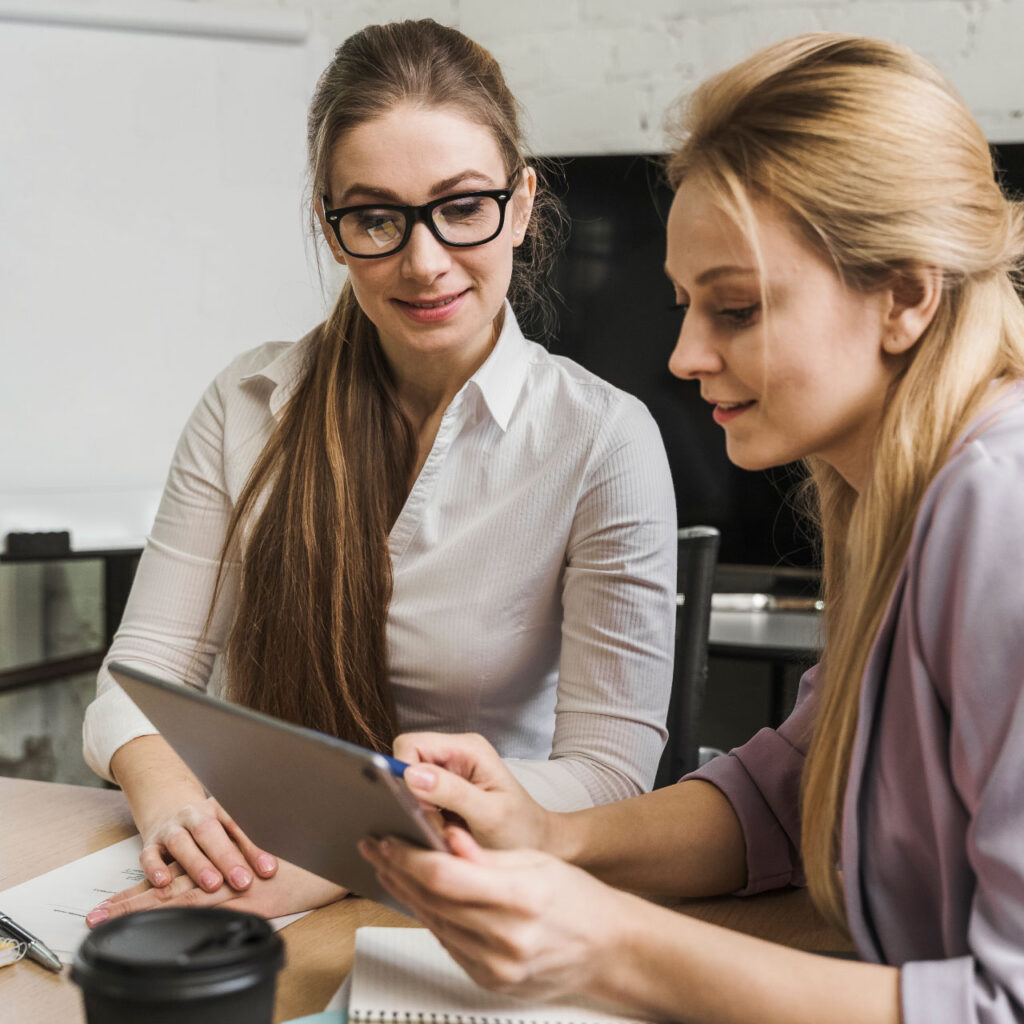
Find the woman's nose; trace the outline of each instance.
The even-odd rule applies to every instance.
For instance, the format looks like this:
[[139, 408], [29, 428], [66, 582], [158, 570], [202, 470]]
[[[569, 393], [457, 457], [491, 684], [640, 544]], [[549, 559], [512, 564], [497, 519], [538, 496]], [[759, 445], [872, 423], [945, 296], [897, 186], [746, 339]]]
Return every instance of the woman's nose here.
[[673, 375], [681, 379], [692, 379], [719, 372], [724, 368], [720, 354], [705, 332], [701, 331], [695, 320], [688, 315], [683, 322], [674, 348], [669, 358], [668, 367]]
[[431, 232], [425, 224], [419, 223], [414, 226], [409, 240], [402, 252], [402, 273], [409, 279], [421, 281], [431, 281], [449, 269], [451, 264], [451, 252]]

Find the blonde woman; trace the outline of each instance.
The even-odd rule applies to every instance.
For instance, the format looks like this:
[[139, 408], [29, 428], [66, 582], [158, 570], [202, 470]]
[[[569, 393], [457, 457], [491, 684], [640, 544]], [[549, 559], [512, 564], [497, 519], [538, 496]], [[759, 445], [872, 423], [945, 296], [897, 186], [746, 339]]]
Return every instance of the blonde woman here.
[[[400, 728], [472, 729], [489, 736], [536, 798], [552, 808], [579, 808], [648, 790], [664, 743], [675, 613], [676, 504], [665, 452], [655, 423], [641, 403], [524, 336], [519, 320], [536, 312], [537, 291], [551, 252], [551, 201], [524, 151], [518, 106], [493, 55], [454, 29], [423, 20], [367, 27], [344, 42], [318, 82], [307, 119], [311, 224], [348, 277], [329, 318], [296, 343], [270, 342], [239, 356], [211, 385], [186, 427], [110, 658], [140, 662], [156, 674], [194, 686], [219, 688], [250, 707], [378, 749], [388, 749]], [[103, 670], [85, 722], [86, 758], [98, 773], [122, 785], [143, 838], [142, 867], [154, 888], [88, 915], [92, 925], [120, 912], [171, 901], [238, 906], [271, 916], [333, 900], [341, 891], [253, 846]], [[243, 246], [260, 245], [259, 209], [251, 209]], [[268, 784], [253, 764], [252, 786]]]
[[[667, 227], [666, 269], [684, 318], [670, 367], [679, 378], [697, 381], [735, 463], [753, 469], [806, 459], [821, 525], [827, 614], [825, 656], [805, 677], [791, 718], [666, 790], [594, 810], [554, 815], [533, 805], [479, 738], [420, 735], [399, 738], [397, 756], [418, 762], [405, 777], [420, 799], [461, 814], [474, 835], [451, 829], [452, 856], [415, 851], [392, 840], [364, 847], [384, 883], [417, 913], [480, 982], [528, 996], [585, 990], [652, 1017], [690, 1021], [835, 1024], [1007, 1024], [1024, 1020], [1024, 389], [1024, 313], [1013, 283], [1024, 253], [1022, 205], [1000, 194], [984, 137], [953, 90], [930, 65], [898, 46], [863, 38], [815, 34], [775, 45], [707, 82], [690, 100], [669, 172], [676, 192]], [[608, 886], [687, 896], [759, 891], [806, 881], [819, 908], [848, 929], [864, 962], [854, 963], [786, 949], [695, 921]]]

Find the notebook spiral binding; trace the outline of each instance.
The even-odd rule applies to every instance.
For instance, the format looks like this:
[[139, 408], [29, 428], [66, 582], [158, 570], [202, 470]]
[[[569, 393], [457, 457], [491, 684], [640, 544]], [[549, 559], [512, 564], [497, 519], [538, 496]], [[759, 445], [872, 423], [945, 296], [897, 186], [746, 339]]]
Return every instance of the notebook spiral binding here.
[[[519, 1018], [489, 1014], [471, 1014], [437, 1011], [405, 1011], [383, 1010], [370, 1011], [362, 1010], [350, 1015], [350, 1019], [357, 1024], [520, 1024]], [[551, 1018], [545, 1024], [576, 1024], [571, 1018]]]

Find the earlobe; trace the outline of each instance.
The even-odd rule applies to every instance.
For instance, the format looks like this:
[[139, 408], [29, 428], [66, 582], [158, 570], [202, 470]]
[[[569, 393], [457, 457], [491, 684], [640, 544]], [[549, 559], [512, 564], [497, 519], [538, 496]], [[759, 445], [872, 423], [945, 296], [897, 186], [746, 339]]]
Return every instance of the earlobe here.
[[886, 323], [882, 338], [884, 352], [893, 355], [902, 354], [912, 349], [934, 319], [943, 290], [942, 272], [936, 267], [923, 267], [900, 273], [889, 287], [890, 302], [886, 317]]

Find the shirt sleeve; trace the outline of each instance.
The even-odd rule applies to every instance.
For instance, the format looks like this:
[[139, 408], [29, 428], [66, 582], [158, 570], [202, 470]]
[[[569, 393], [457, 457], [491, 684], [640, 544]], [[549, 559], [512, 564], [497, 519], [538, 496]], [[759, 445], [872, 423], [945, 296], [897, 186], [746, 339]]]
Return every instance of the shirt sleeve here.
[[789, 885], [803, 885], [805, 881], [800, 853], [800, 784], [806, 752], [810, 742], [816, 698], [816, 682], [819, 670], [817, 664], [802, 676], [793, 711], [777, 729], [763, 728], [748, 742], [684, 777], [700, 779], [716, 786], [729, 801], [739, 819], [746, 848], [747, 882], [737, 895], [748, 895]]
[[966, 944], [966, 954], [945, 960], [911, 961], [902, 966], [901, 993], [904, 1024], [1020, 1024], [1024, 1019], [1024, 791], [1020, 771], [1024, 758], [1024, 524], [1024, 455], [995, 457], [984, 445], [974, 444], [969, 453], [971, 464], [964, 475], [954, 479], [955, 493], [941, 496], [919, 546], [920, 556], [911, 591], [918, 617], [915, 625], [930, 678], [948, 712], [949, 790], [967, 815], [965, 875], [973, 877], [973, 889], [947, 883], [947, 900], [966, 900], [966, 935], [952, 935], [950, 945]]
[[143, 551], [122, 621], [98, 676], [96, 697], [86, 710], [83, 732], [85, 762], [100, 776], [111, 781], [110, 758], [120, 746], [139, 736], [157, 732], [111, 677], [106, 665], [115, 660], [134, 664], [162, 678], [205, 688], [229, 624], [235, 579], [229, 569], [209, 632], [202, 637], [216, 582], [222, 544], [232, 508], [224, 480], [224, 405], [218, 377], [203, 396], [186, 425], [176, 449], [151, 534]]
[[549, 808], [566, 811], [635, 795], [651, 788], [666, 735], [665, 722], [671, 686], [676, 600], [677, 527], [674, 490], [660, 431], [644, 405], [621, 394], [621, 401], [606, 419], [602, 438], [585, 477], [572, 524], [563, 573], [561, 647], [552, 749], [549, 761], [507, 761], [512, 771], [537, 800]]

